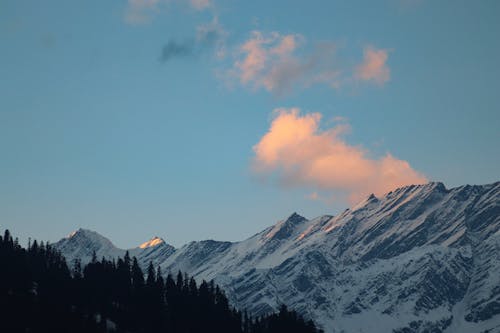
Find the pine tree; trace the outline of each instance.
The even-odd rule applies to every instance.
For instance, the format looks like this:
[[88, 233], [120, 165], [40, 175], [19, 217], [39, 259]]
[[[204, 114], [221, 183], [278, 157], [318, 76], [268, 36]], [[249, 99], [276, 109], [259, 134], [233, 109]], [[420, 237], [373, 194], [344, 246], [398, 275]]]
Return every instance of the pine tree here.
[[82, 277], [81, 259], [77, 258], [76, 257], [73, 261], [73, 269], [72, 273], [74, 278], [77, 279], [81, 279]]
[[156, 274], [152, 261], [150, 261], [147, 271], [147, 276], [146, 285], [149, 287], [154, 287], [156, 280]]
[[156, 285], [158, 289], [163, 290], [164, 286], [164, 280], [162, 274], [162, 272], [160, 266], [158, 266], [156, 276]]
[[177, 275], [176, 286], [180, 293], [180, 290], [181, 292], [184, 284], [183, 279], [183, 275], [181, 271], [179, 271]]
[[143, 287], [145, 283], [144, 279], [144, 275], [139, 265], [136, 256], [135, 258], [134, 256], [131, 270], [132, 278], [132, 284], [134, 291], [138, 291]]
[[12, 243], [12, 239], [10, 233], [10, 232], [7, 228], [4, 233], [4, 235], [3, 239], [5, 244], [7, 244]]
[[148, 268], [146, 281], [136, 258], [130, 259], [128, 253], [116, 262], [104, 258], [100, 261], [94, 260], [82, 269], [80, 260], [74, 260], [71, 272], [64, 258], [48, 243], [38, 243], [35, 239], [28, 250], [16, 245], [7, 231], [0, 239], [0, 265], [10, 268], [0, 273], [0, 308], [4, 310], [2, 314], [2, 332], [53, 332], [102, 333], [107, 332], [107, 322], [113, 322], [117, 333], [127, 332], [134, 333], [150, 332], [191, 333], [213, 332], [224, 333], [319, 333], [311, 320], [307, 322], [295, 312], [282, 305], [277, 313], [253, 320], [246, 312], [242, 313], [231, 307], [222, 289], [212, 281], [202, 281], [198, 288], [194, 278], [179, 271], [176, 282], [170, 273], [164, 281], [160, 267], [155, 271], [151, 262]]

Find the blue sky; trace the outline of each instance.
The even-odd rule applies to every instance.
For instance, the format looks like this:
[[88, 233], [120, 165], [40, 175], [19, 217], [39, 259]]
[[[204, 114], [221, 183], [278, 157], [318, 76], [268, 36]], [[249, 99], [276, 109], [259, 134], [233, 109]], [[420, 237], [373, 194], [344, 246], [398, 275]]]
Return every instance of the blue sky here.
[[[449, 187], [465, 184], [479, 184], [498, 181], [500, 129], [499, 65], [500, 2], [496, 1], [442, 1], [392, 0], [372, 2], [360, 1], [277, 1], [137, 0], [41, 1], [3, 0], [0, 6], [0, 224], [25, 240], [30, 236], [54, 242], [78, 227], [90, 228], [112, 238], [119, 247], [132, 247], [157, 234], [178, 247], [188, 241], [204, 239], [241, 240], [296, 211], [310, 218], [343, 210], [358, 196], [387, 189], [382, 162], [389, 153], [398, 165], [408, 162], [397, 177], [399, 184], [421, 179], [442, 181]], [[294, 132], [309, 118], [319, 114], [303, 142], [280, 142], [278, 159], [271, 161], [254, 149], [288, 115]], [[349, 153], [333, 156], [333, 161], [357, 160], [372, 176], [347, 181], [335, 163], [327, 165], [327, 173], [311, 173], [312, 162], [329, 156], [339, 146]], [[315, 148], [304, 157], [297, 157], [297, 147]]]

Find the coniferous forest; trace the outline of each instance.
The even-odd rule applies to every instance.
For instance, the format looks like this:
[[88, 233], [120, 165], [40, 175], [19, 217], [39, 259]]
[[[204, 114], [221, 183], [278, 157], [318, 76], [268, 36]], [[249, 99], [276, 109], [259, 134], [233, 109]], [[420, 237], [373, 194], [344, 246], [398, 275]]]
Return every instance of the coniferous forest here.
[[160, 332], [183, 333], [211, 332], [226, 333], [308, 333], [322, 332], [311, 321], [306, 321], [294, 311], [290, 311], [283, 305], [277, 313], [258, 318], [252, 318], [245, 312], [232, 308], [223, 292], [213, 281], [197, 283], [193, 278], [179, 271], [175, 276], [165, 275], [150, 263], [145, 275], [135, 258], [130, 258], [128, 254], [114, 261], [94, 257], [91, 263], [83, 267], [78, 260], [68, 267], [65, 258], [48, 244], [31, 240], [25, 250], [7, 231], [0, 238], [0, 322], [2, 332]]

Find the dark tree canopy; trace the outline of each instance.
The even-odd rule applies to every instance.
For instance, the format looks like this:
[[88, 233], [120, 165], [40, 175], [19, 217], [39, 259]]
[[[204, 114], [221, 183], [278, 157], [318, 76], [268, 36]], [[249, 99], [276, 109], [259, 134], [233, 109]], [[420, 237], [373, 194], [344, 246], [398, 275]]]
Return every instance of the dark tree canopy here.
[[145, 276], [135, 257], [131, 259], [128, 251], [124, 257], [111, 261], [103, 258], [99, 261], [94, 254], [91, 262], [83, 268], [80, 260], [75, 260], [69, 268], [64, 257], [47, 243], [29, 242], [27, 250], [21, 247], [7, 229], [0, 241], [0, 264], [3, 268], [0, 275], [0, 310], [2, 314], [2, 332], [135, 332], [203, 333], [208, 332], [231, 333], [309, 333], [320, 332], [311, 321], [307, 322], [295, 312], [282, 306], [278, 313], [258, 318], [254, 318], [231, 307], [223, 291], [213, 282], [202, 281], [199, 286], [194, 279], [179, 271], [175, 278], [171, 275], [163, 276], [160, 268], [155, 268], [150, 262]]

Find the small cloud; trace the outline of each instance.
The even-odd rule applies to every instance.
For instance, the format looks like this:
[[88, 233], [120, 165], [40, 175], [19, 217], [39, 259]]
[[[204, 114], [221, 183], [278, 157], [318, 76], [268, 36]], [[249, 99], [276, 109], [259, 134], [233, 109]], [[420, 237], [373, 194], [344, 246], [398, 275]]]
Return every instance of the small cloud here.
[[260, 175], [277, 176], [281, 184], [286, 187], [295, 186], [315, 189], [310, 199], [321, 199], [317, 191], [329, 191], [334, 194], [343, 193], [352, 203], [371, 193], [381, 195], [395, 188], [410, 184], [419, 184], [427, 182], [426, 177], [412, 168], [408, 162], [396, 158], [389, 153], [379, 158], [370, 158], [371, 153], [362, 147], [348, 144], [342, 137], [351, 129], [347, 124], [338, 124], [325, 130], [319, 130], [321, 114], [315, 113], [301, 115], [299, 108], [283, 109], [274, 110], [275, 116], [268, 131], [253, 148], [255, 154], [252, 166], [253, 171]]
[[183, 58], [194, 55], [195, 50], [195, 43], [191, 40], [187, 40], [180, 42], [174, 40], [170, 40], [167, 44], [163, 46], [160, 58], [160, 62], [166, 62], [174, 58]]
[[277, 32], [267, 34], [257, 30], [252, 32], [250, 38], [241, 45], [238, 50], [238, 56], [233, 65], [231, 74], [237, 77], [241, 84], [257, 89], [263, 88], [268, 91], [279, 95], [288, 92], [297, 86], [307, 87], [316, 84], [327, 84], [333, 86], [337, 85], [339, 72], [336, 68], [334, 60], [336, 48], [333, 43], [320, 43], [311, 51], [303, 55], [298, 51], [306, 43], [304, 36], [297, 34], [283, 35]]
[[282, 95], [298, 88], [303, 89], [316, 85], [325, 85], [335, 89], [351, 85], [355, 82], [372, 82], [382, 85], [390, 79], [390, 70], [387, 65], [388, 51], [384, 49], [379, 49], [369, 46], [364, 49], [364, 62], [354, 68], [349, 68], [343, 65], [349, 61], [340, 61], [337, 54], [338, 48], [336, 44], [330, 41], [323, 41], [308, 48], [306, 38], [299, 34], [281, 34], [277, 32], [265, 33], [255, 29], [246, 41], [239, 46], [231, 68], [227, 73], [228, 78], [236, 79], [242, 85], [256, 90], [263, 89], [276, 95]]
[[332, 118], [332, 121], [335, 122], [340, 123], [344, 123], [348, 122], [348, 118], [346, 117], [340, 116], [336, 116]]
[[387, 82], [390, 78], [390, 70], [386, 63], [388, 58], [388, 50], [384, 49], [377, 49], [371, 46], [367, 46], [364, 50], [364, 59], [362, 63], [356, 67], [355, 74], [355, 78], [359, 80], [366, 81], [370, 81], [375, 83], [379, 85], [382, 85]]
[[160, 62], [167, 62], [175, 58], [184, 58], [193, 56], [197, 56], [207, 51], [214, 50], [216, 58], [221, 59], [225, 57], [225, 41], [228, 34], [218, 22], [217, 18], [214, 18], [210, 23], [198, 26], [196, 37], [195, 39], [186, 39], [182, 41], [170, 40], [163, 46], [160, 58]]
[[209, 0], [189, 0], [191, 7], [197, 10], [202, 10], [206, 9], [211, 6], [211, 1]]
[[[160, 12], [160, 9], [167, 6], [176, 0], [127, 0], [127, 5], [125, 12], [124, 19], [127, 23], [136, 25], [139, 24], [149, 23], [158, 12]], [[177, 1], [181, 4], [188, 5], [195, 10], [200, 11], [204, 10], [209, 8], [212, 4], [210, 0], [181, 0]]]
[[226, 40], [229, 34], [222, 26], [219, 22], [217, 17], [214, 17], [210, 23], [198, 26], [197, 31], [197, 43], [199, 43], [202, 48], [210, 49], [213, 48], [215, 49], [215, 55], [217, 59], [221, 59], [225, 58], [226, 54]]
[[132, 24], [141, 24], [145, 23], [150, 22], [152, 14], [157, 12], [160, 0], [128, 0], [128, 4], [126, 9], [124, 18], [127, 23]]
[[320, 198], [318, 193], [317, 192], [313, 192], [306, 196], [307, 199], [314, 201], [319, 200], [319, 198]]
[[305, 198], [311, 201], [321, 202], [322, 204], [327, 205], [331, 205], [338, 202], [342, 202], [346, 200], [345, 199], [338, 195], [337, 195], [330, 193], [319, 193], [315, 191], [305, 196]]

